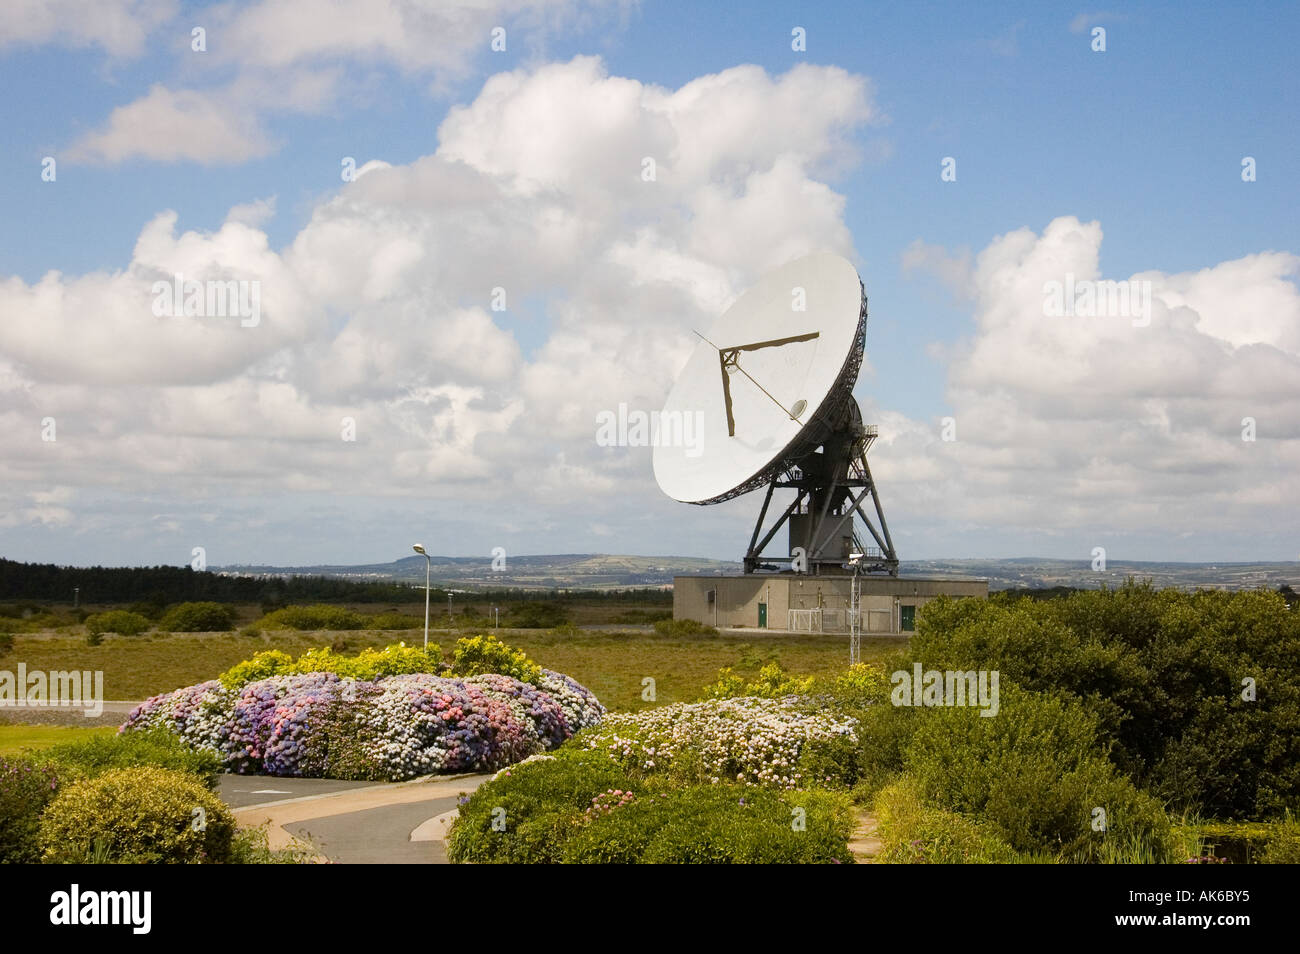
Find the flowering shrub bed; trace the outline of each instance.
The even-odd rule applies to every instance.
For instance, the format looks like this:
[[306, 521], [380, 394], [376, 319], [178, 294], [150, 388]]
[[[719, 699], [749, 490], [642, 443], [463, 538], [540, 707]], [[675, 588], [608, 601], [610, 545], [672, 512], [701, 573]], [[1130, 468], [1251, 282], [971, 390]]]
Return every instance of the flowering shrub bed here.
[[547, 669], [541, 669], [541, 674], [536, 683], [537, 687], [543, 692], [551, 696], [559, 705], [571, 730], [576, 733], [579, 728], [594, 725], [602, 720], [606, 711], [591, 691], [567, 675]]
[[728, 783], [679, 784], [665, 776], [631, 779], [615, 761], [574, 741], [550, 756], [534, 758], [505, 770], [478, 788], [462, 805], [448, 837], [448, 853], [453, 862], [498, 863], [843, 863], [853, 860], [846, 845], [854, 820], [846, 794], [821, 791], [790, 791]]
[[[540, 669], [537, 686], [502, 674], [485, 674], [459, 679], [421, 672], [358, 680], [332, 672], [272, 675], [232, 689], [216, 679], [151, 698], [132, 712], [120, 732], [160, 728], [173, 732], [191, 746], [216, 753], [228, 770], [239, 773], [399, 780], [429, 773], [497, 769], [554, 747], [603, 718], [604, 709], [589, 690], [560, 673]], [[272, 658], [247, 667], [247, 671], [261, 671], [283, 660]], [[403, 654], [394, 653], [373, 662], [403, 664]]]
[[[477, 688], [488, 696], [515, 707], [521, 715], [535, 724], [539, 735], [549, 748], [559, 745], [574, 733], [569, 727], [570, 717], [554, 696], [528, 683], [501, 674], [484, 674], [464, 679], [465, 685]], [[587, 724], [580, 718], [575, 718], [578, 725]]]
[[739, 697], [686, 704], [679, 703], [631, 714], [609, 715], [596, 730], [584, 734], [578, 742], [588, 749], [603, 751], [632, 774], [666, 773], [685, 780], [715, 783], [726, 781], [788, 789], [800, 788], [804, 778], [797, 767], [804, 744], [844, 737], [853, 739], [857, 720], [822, 710], [813, 710], [796, 697], [777, 699]]

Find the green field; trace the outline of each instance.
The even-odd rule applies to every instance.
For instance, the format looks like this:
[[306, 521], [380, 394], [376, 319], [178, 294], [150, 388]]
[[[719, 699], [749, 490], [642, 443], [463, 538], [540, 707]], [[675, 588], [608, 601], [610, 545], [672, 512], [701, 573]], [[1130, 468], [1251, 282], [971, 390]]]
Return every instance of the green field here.
[[[609, 709], [634, 710], [657, 704], [694, 700], [723, 666], [731, 666], [744, 676], [754, 673], [764, 662], [775, 660], [796, 675], [833, 673], [847, 666], [848, 637], [730, 635], [670, 638], [650, 632], [623, 633], [586, 631], [568, 635], [547, 630], [496, 630], [504, 641], [520, 648], [545, 667], [565, 673], [592, 689]], [[423, 631], [400, 632], [272, 633], [253, 638], [236, 634], [147, 634], [131, 637], [106, 635], [102, 646], [90, 647], [82, 636], [53, 633], [15, 635], [13, 650], [0, 661], [0, 668], [13, 669], [21, 661], [31, 670], [103, 670], [106, 700], [137, 700], [209, 679], [260, 650], [275, 648], [296, 655], [309, 648], [332, 644], [348, 654], [401, 641], [419, 646]], [[868, 662], [904, 645], [899, 640], [863, 638], [862, 655]], [[449, 653], [460, 632], [438, 632], [429, 637]], [[642, 699], [645, 678], [655, 679], [655, 701]]]
[[0, 724], [0, 756], [15, 755], [26, 749], [39, 749], [67, 742], [77, 742], [97, 734], [112, 734], [115, 730], [110, 727], [89, 728], [41, 725], [8, 725]]

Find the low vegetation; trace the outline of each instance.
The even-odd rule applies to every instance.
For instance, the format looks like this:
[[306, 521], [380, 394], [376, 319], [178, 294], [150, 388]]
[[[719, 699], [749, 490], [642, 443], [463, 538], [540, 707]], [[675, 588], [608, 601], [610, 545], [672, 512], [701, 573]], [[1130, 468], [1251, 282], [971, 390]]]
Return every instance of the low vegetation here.
[[0, 755], [0, 863], [280, 863], [306, 860], [311, 853], [301, 848], [270, 850], [265, 831], [236, 831], [228, 808], [213, 794], [219, 762], [210, 754], [192, 749], [170, 733], [135, 733], [119, 736], [96, 730], [92, 735], [20, 755]]
[[161, 631], [182, 633], [205, 632], [222, 632], [232, 630], [236, 614], [234, 608], [226, 604], [214, 602], [187, 602], [178, 605], [167, 611], [158, 624]]
[[[503, 727], [516, 703], [531, 711], [532, 733], [510, 730], [501, 735], [502, 761], [464, 764], [512, 764], [466, 800], [448, 843], [453, 860], [480, 862], [847, 862], [849, 836], [863, 816], [874, 816], [881, 846], [873, 861], [892, 863], [1296, 863], [1300, 851], [1300, 618], [1277, 593], [1174, 592], [1130, 583], [1120, 589], [1072, 593], [1057, 599], [935, 600], [922, 609], [910, 644], [863, 639], [864, 664], [845, 670], [842, 637], [729, 637], [687, 620], [653, 619], [654, 632], [612, 634], [575, 629], [570, 617], [543, 629], [466, 634], [446, 655], [391, 643], [373, 615], [334, 606], [271, 607], [252, 635], [121, 635], [106, 629], [102, 646], [90, 651], [69, 636], [39, 636], [13, 625], [15, 649], [31, 667], [82, 668], [99, 653], [110, 682], [134, 680], [223, 675], [176, 696], [165, 720], [178, 731], [208, 731], [228, 701], [250, 691], [286, 726], [284, 739], [256, 742], [269, 765], [312, 771], [315, 749], [289, 730], [322, 714], [336, 762], [357, 777], [395, 777], [367, 761], [368, 730], [410, 724], [397, 702], [381, 718], [347, 721], [357, 705], [334, 705], [341, 681], [459, 680], [468, 700], [497, 695]], [[44, 855], [41, 820], [67, 791], [115, 773], [176, 772], [204, 791], [212, 761], [180, 762], [146, 736], [131, 749], [98, 737], [3, 764], [0, 806], [21, 836], [0, 851]], [[928, 704], [896, 694], [916, 666], [924, 672], [999, 673], [996, 706]], [[619, 710], [564, 741], [546, 707], [531, 700], [540, 685], [580, 706], [576, 692], [550, 669], [569, 673]], [[178, 849], [187, 859], [262, 857], [255, 843], [231, 844]], [[132, 845], [107, 846], [102, 833], [75, 850], [134, 857]], [[36, 616], [27, 607], [2, 619], [24, 624]], [[321, 628], [350, 618], [361, 616], [364, 626]], [[305, 629], [267, 625], [297, 619]]]
[[230, 863], [235, 824], [228, 808], [199, 782], [183, 772], [151, 765], [109, 770], [74, 782], [61, 790], [41, 815], [38, 839], [42, 862], [51, 863]]
[[[1057, 601], [935, 601], [924, 608], [912, 644], [878, 663], [809, 679], [764, 659], [753, 676], [724, 666], [702, 693], [708, 701], [608, 717], [543, 760], [514, 768], [472, 795], [451, 835], [451, 857], [464, 861], [563, 861], [770, 860], [782, 856], [785, 835], [755, 824], [730, 828], [730, 803], [793, 806], [792, 797], [837, 798], [876, 818], [881, 848], [873, 860], [888, 863], [1178, 863], [1226, 860], [1286, 863], [1300, 856], [1297, 695], [1300, 684], [1300, 621], [1279, 595], [1266, 593], [1180, 593], [1131, 584], [1114, 591], [1077, 593]], [[918, 666], [927, 671], [1000, 672], [999, 696], [993, 713], [978, 705], [909, 704], [894, 691]], [[691, 833], [668, 834], [658, 804], [713, 806]], [[823, 845], [799, 856], [801, 860], [842, 861]], [[505, 826], [486, 823], [491, 807], [506, 807]], [[817, 831], [846, 839], [848, 829], [828, 823]]]
[[142, 615], [124, 610], [112, 610], [88, 616], [85, 621], [86, 631], [92, 635], [100, 635], [107, 633], [129, 636], [140, 635], [152, 626], [151, 620]]

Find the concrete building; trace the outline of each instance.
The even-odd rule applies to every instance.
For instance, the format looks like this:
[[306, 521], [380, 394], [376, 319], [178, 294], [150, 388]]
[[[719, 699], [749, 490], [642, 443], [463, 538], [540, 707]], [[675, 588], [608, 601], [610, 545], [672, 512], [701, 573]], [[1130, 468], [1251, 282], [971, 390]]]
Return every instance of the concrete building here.
[[[719, 628], [740, 627], [770, 629], [780, 632], [849, 633], [852, 577], [847, 575], [752, 574], [734, 576], [694, 575], [674, 577], [674, 619], [692, 619]], [[865, 634], [906, 634], [913, 630], [917, 608], [940, 595], [987, 598], [989, 581], [973, 579], [941, 579], [860, 575], [859, 580], [860, 631]]]

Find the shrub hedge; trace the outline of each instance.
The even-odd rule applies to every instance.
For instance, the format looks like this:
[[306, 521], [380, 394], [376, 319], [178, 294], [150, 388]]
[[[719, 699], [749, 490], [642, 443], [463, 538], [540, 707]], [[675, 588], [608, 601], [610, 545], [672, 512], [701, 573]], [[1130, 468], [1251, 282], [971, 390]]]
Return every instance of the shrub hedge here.
[[1116, 766], [1177, 811], [1195, 811], [1204, 816], [1261, 820], [1300, 810], [1300, 618], [1278, 594], [1262, 591], [1179, 591], [1130, 582], [1118, 589], [1080, 592], [1063, 599], [1039, 602], [1007, 596], [981, 600], [938, 599], [926, 605], [919, 618], [910, 653], [928, 669], [1000, 670], [1002, 680], [1032, 691], [1068, 693], [1096, 713], [1101, 733], [1114, 744], [1109, 755]]
[[85, 624], [88, 633], [98, 635], [105, 633], [133, 636], [145, 632], [153, 624], [145, 616], [125, 610], [112, 610], [87, 616]]
[[616, 764], [603, 754], [566, 747], [555, 753], [515, 765], [484, 785], [465, 803], [448, 839], [449, 856], [456, 862], [565, 863], [851, 863], [846, 843], [854, 821], [847, 798], [827, 792], [781, 792], [766, 788], [732, 784], [675, 786], [649, 779], [631, 786]]
[[55, 766], [33, 758], [0, 756], [0, 863], [34, 863], [40, 860], [38, 837], [41, 815], [47, 806], [57, 795], [61, 781], [59, 769]]
[[63, 772], [77, 777], [92, 777], [114, 769], [144, 766], [159, 767], [181, 772], [193, 777], [210, 790], [215, 790], [222, 765], [216, 755], [208, 750], [192, 748], [171, 732], [157, 729], [114, 735], [96, 735], [81, 741], [59, 744], [45, 751], [44, 756], [58, 764]]
[[[881, 788], [873, 801], [878, 824], [877, 834], [883, 844], [877, 860], [882, 863], [917, 864], [1006, 864], [1028, 860], [985, 826], [965, 816], [931, 807], [923, 802], [913, 780], [904, 778]], [[1050, 855], [1033, 860], [1052, 861]]]
[[225, 604], [213, 602], [186, 602], [173, 607], [163, 616], [158, 625], [159, 630], [165, 632], [224, 632], [232, 629], [235, 617], [235, 609]]
[[984, 718], [976, 707], [942, 707], [929, 710], [918, 725], [907, 750], [906, 765], [924, 799], [939, 808], [980, 817], [1017, 851], [1054, 853], [1074, 862], [1099, 861], [1117, 851], [1148, 850], [1161, 861], [1177, 860], [1182, 848], [1160, 803], [1120, 775], [1105, 757], [1106, 744], [1101, 741], [1097, 716], [1079, 702], [1004, 686], [998, 717]]
[[541, 667], [530, 659], [523, 651], [509, 647], [492, 635], [480, 635], [475, 637], [459, 639], [453, 651], [453, 660], [451, 664], [451, 674], [460, 677], [465, 677], [493, 673], [510, 676], [524, 682], [536, 684], [541, 676]]
[[48, 863], [118, 862], [123, 863], [222, 863], [231, 861], [235, 823], [226, 805], [188, 774], [151, 765], [110, 770], [74, 783], [60, 791], [41, 817], [39, 839], [43, 860]]
[[366, 617], [360, 614], [341, 607], [323, 604], [308, 606], [291, 605], [266, 614], [256, 625], [264, 630], [285, 630], [312, 631], [317, 630], [338, 631], [358, 630], [366, 628]]

